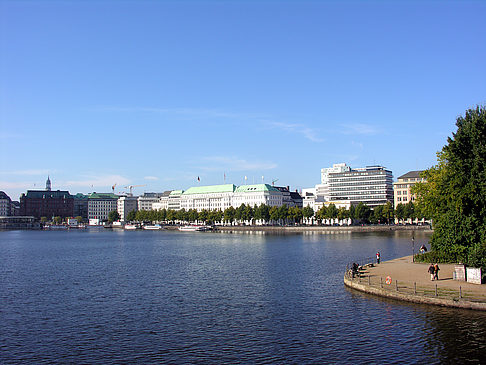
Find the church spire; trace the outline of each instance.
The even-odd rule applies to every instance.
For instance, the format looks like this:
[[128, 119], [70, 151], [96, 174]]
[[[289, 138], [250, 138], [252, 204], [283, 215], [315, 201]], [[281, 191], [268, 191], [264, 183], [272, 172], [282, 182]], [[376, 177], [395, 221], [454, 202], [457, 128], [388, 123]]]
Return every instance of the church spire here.
[[49, 176], [49, 174], [46, 182], [46, 189], [44, 190], [48, 191], [51, 191], [51, 182]]

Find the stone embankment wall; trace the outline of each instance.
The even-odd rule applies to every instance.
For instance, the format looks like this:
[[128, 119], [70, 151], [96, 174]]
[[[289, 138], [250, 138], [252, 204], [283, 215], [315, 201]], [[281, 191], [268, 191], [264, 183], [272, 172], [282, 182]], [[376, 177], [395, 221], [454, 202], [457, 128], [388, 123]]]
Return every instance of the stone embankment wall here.
[[432, 232], [429, 226], [423, 226], [407, 225], [403, 226], [399, 225], [365, 225], [363, 226], [291, 226], [287, 227], [281, 226], [215, 226], [214, 230], [223, 231], [250, 231], [289, 232], [307, 232], [311, 231], [316, 232], [378, 232], [401, 231], [419, 231]]
[[345, 275], [344, 280], [344, 284], [348, 287], [370, 294], [392, 299], [416, 303], [458, 308], [478, 310], [486, 311], [486, 302], [474, 302], [462, 299], [457, 299], [437, 298], [406, 293], [402, 293], [397, 291], [387, 290], [371, 286], [365, 283], [361, 283], [355, 280], [350, 280], [349, 275]]

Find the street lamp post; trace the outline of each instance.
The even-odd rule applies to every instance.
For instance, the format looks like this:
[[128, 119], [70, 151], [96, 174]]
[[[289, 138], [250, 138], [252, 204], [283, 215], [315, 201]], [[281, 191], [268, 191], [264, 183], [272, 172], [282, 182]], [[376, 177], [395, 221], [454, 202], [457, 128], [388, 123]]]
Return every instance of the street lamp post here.
[[414, 231], [412, 231], [412, 262], [414, 262]]

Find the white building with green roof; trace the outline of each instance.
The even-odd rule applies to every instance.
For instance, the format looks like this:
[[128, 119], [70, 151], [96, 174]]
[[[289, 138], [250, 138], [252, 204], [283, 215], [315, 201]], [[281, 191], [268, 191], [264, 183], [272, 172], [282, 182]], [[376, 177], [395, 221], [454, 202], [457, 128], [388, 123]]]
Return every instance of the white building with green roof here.
[[281, 206], [283, 203], [283, 194], [277, 189], [267, 184], [244, 185], [237, 187], [233, 184], [226, 184], [222, 185], [216, 185], [192, 187], [183, 192], [180, 197], [180, 208], [187, 210], [194, 209], [198, 211], [205, 210], [224, 210], [230, 207], [237, 208], [243, 204], [252, 206], [258, 206], [262, 204], [270, 206]]
[[268, 184], [254, 184], [252, 185], [244, 185], [237, 188], [233, 196], [233, 207], [237, 208], [243, 204], [252, 206], [258, 206], [264, 204], [271, 207], [275, 206], [278, 207], [283, 205], [283, 193], [276, 188]]
[[216, 185], [192, 187], [183, 192], [181, 196], [181, 209], [189, 210], [194, 209], [198, 211], [205, 210], [224, 210], [232, 206], [233, 197], [236, 187], [234, 184], [225, 184], [223, 185]]

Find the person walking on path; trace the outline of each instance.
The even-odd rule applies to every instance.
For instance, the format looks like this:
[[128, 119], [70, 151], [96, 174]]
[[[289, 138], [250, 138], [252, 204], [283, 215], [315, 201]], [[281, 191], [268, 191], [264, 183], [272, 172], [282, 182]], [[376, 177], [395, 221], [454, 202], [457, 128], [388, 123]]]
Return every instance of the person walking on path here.
[[428, 269], [428, 271], [430, 275], [430, 279], [431, 281], [434, 280], [435, 274], [435, 268], [433, 264], [431, 263]]
[[439, 264], [435, 263], [434, 268], [434, 278], [435, 280], [439, 280], [438, 275], [438, 271], [440, 270], [438, 265]]
[[380, 252], [377, 252], [376, 255], [376, 259], [378, 265], [380, 262]]

